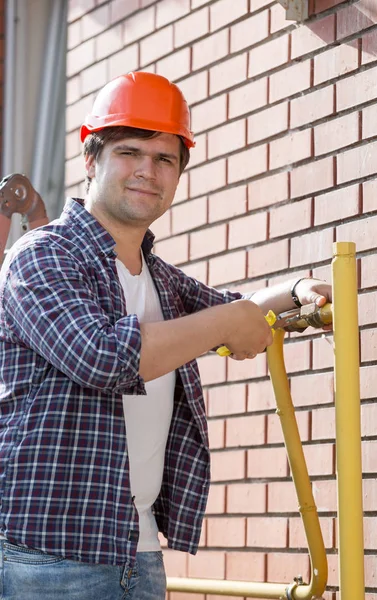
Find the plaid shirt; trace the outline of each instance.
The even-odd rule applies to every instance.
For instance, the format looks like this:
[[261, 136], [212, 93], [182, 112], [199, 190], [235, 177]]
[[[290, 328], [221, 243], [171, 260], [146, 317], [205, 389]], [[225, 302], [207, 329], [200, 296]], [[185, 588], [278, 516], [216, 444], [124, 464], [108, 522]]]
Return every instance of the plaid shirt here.
[[[126, 304], [115, 266], [114, 239], [77, 200], [69, 199], [59, 219], [22, 237], [10, 251], [1, 270], [0, 289], [0, 531], [12, 542], [84, 562], [118, 565], [133, 564], [137, 546], [139, 520], [131, 497], [125, 425], [122, 404], [122, 394], [145, 394], [144, 382], [139, 375], [141, 337], [137, 315], [127, 315]], [[209, 453], [205, 411], [197, 363], [192, 361], [177, 370], [173, 415], [167, 444], [162, 489], [153, 509], [160, 530], [167, 537], [170, 548], [196, 553], [209, 487]], [[159, 295], [165, 319], [172, 319], [218, 304], [241, 298], [240, 294], [216, 291], [201, 284], [152, 254], [153, 236], [148, 232], [143, 243], [143, 251]]]

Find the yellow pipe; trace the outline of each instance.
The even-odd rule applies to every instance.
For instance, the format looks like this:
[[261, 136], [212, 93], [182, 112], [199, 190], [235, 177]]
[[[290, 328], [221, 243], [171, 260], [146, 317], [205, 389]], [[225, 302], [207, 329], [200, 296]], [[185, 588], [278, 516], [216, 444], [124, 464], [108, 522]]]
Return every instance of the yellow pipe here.
[[327, 563], [324, 546], [317, 513], [298, 430], [284, 364], [283, 345], [285, 332], [281, 329], [276, 329], [274, 337], [274, 342], [267, 350], [268, 363], [277, 403], [277, 411], [280, 417], [293, 479], [299, 502], [299, 509], [301, 513], [308, 542], [309, 552], [312, 570], [311, 581], [308, 585], [295, 582], [290, 584], [270, 583], [263, 583], [202, 579], [180, 578], [168, 578], [167, 590], [172, 591], [224, 595], [239, 597], [252, 597], [274, 599], [310, 600], [314, 596], [320, 596], [326, 587], [327, 577]]
[[359, 360], [359, 346], [355, 244], [351, 242], [339, 242], [334, 244], [332, 267], [334, 314], [333, 322], [335, 358], [335, 399], [336, 421], [337, 464], [339, 555], [340, 592], [341, 600], [365, 600], [364, 571], [363, 523], [360, 406]]

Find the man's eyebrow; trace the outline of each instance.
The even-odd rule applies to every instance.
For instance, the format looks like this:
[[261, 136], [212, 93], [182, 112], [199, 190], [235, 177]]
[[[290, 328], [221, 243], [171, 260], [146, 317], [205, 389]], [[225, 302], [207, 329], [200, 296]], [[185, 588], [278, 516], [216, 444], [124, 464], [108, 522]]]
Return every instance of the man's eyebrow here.
[[[133, 146], [128, 144], [127, 144], [122, 143], [115, 146], [114, 146], [113, 150], [118, 152], [121, 151], [131, 151], [133, 152], [142, 154], [143, 152], [142, 148]], [[157, 152], [156, 155], [160, 157], [167, 158], [177, 161], [179, 160], [179, 156], [176, 154], [169, 153], [165, 152]]]

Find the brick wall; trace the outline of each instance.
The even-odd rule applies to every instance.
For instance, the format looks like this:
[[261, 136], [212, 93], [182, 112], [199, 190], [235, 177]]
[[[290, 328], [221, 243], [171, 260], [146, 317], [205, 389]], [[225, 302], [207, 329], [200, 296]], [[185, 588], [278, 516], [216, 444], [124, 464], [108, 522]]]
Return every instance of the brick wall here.
[[[83, 173], [77, 132], [85, 113], [90, 110], [95, 93], [108, 79], [133, 69], [157, 72], [177, 82], [190, 102], [197, 143], [171, 209], [155, 225], [158, 254], [194, 276], [214, 286], [249, 290], [273, 284], [287, 278], [306, 275], [329, 278], [333, 241], [352, 240], [357, 242], [360, 292], [362, 425], [364, 466], [366, 574], [367, 600], [377, 600], [376, 565], [377, 558], [376, 515], [377, 499], [376, 463], [377, 415], [375, 400], [377, 393], [377, 251], [377, 6], [375, 0], [346, 1], [318, 0], [311, 2], [312, 17], [301, 26], [285, 20], [285, 12], [278, 2], [266, 0], [70, 0], [69, 26], [66, 184], [68, 193], [81, 194]], [[196, 557], [165, 551], [168, 575], [289, 582], [299, 572], [307, 579], [309, 566], [304, 538], [267, 371], [265, 355], [240, 363], [210, 355], [200, 358], [200, 367], [205, 387], [212, 454], [212, 484], [200, 551]], [[311, 330], [286, 340], [285, 354], [298, 421], [329, 557], [329, 585], [325, 600], [335, 600], [338, 583], [336, 547], [336, 502], [332, 346], [319, 334]], [[169, 600], [204, 599], [202, 595], [170, 593]]]

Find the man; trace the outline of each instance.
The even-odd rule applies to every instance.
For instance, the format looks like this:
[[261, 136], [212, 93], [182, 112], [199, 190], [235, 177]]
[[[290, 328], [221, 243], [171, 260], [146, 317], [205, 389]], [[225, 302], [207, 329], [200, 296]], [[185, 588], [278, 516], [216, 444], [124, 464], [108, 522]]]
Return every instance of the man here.
[[71, 600], [162, 600], [165, 596], [165, 576], [157, 531], [164, 533], [171, 548], [196, 553], [209, 485], [209, 453], [202, 391], [195, 357], [226, 343], [236, 361], [254, 357], [273, 341], [264, 316], [270, 308], [277, 313], [294, 307], [294, 303], [325, 303], [331, 294], [328, 284], [304, 278], [254, 293], [251, 300], [233, 292], [210, 289], [153, 255], [150, 225], [170, 207], [182, 171], [189, 159], [189, 148], [194, 145], [187, 104], [178, 88], [159, 75], [132, 72], [109, 83], [100, 92], [81, 130], [87, 179], [86, 200], [68, 199], [61, 218], [24, 236], [9, 253], [2, 270], [0, 289], [1, 455], [0, 473], [3, 600], [26, 599]]

